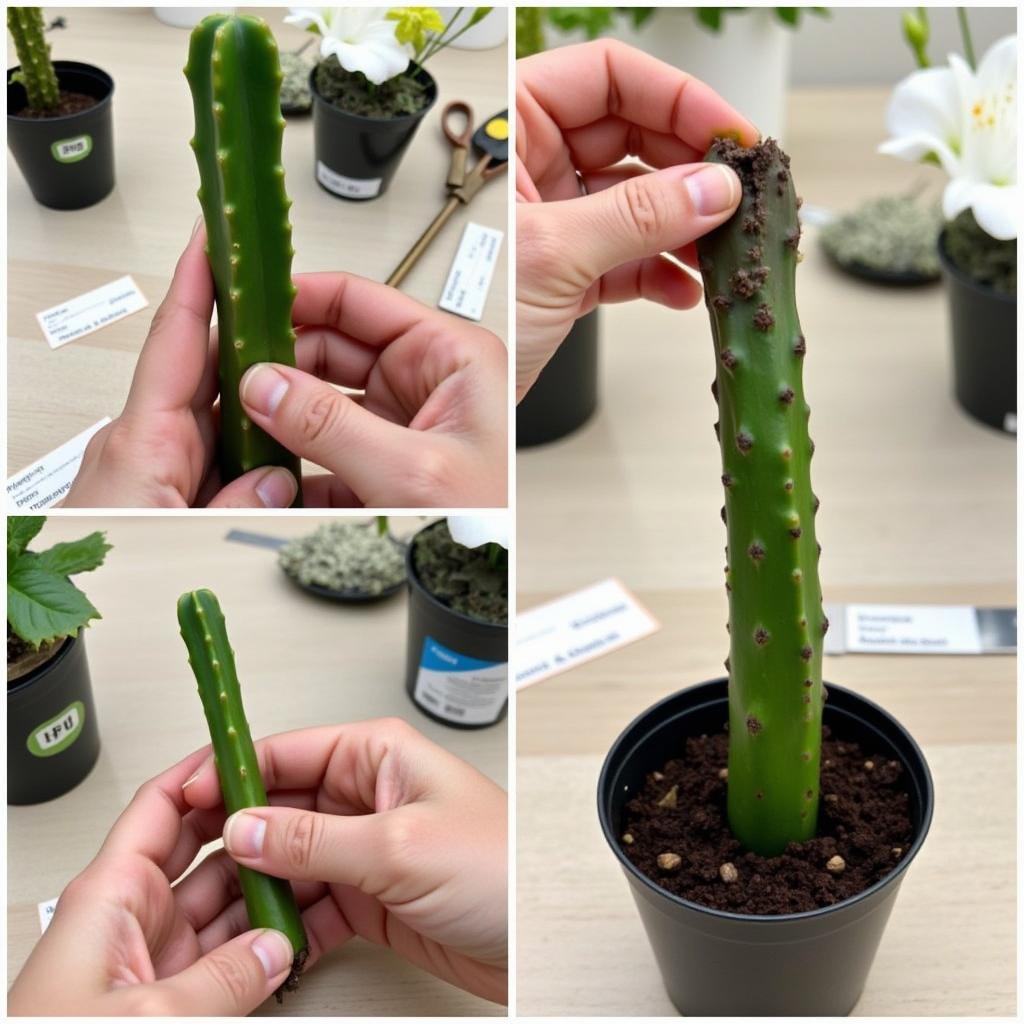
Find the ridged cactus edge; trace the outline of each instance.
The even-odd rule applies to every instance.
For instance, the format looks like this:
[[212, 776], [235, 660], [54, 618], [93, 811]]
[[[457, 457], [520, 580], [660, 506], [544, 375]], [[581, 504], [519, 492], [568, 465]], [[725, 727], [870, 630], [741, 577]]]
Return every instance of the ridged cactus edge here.
[[742, 181], [742, 200], [734, 217], [699, 241], [697, 251], [713, 333], [717, 370], [713, 390], [720, 414], [716, 429], [721, 446], [727, 540], [726, 588], [729, 600], [729, 756], [727, 798], [729, 826], [746, 848], [768, 857], [782, 853], [788, 844], [813, 838], [817, 829], [823, 692], [821, 672], [823, 638], [828, 626], [822, 607], [815, 522], [818, 502], [810, 486], [810, 463], [815, 447], [808, 434], [809, 407], [804, 397], [803, 366], [806, 349], [795, 302], [795, 274], [800, 236], [798, 205], [788, 157], [771, 138], [747, 149], [730, 139], [716, 139], [704, 159], [730, 166]]
[[[177, 613], [181, 634], [189, 654], [189, 663], [195, 676], [211, 738], [216, 766], [226, 812], [230, 815], [243, 808], [268, 806], [268, 802], [242, 701], [235, 663], [235, 653], [228, 640], [224, 617], [216, 597], [211, 591], [203, 589], [185, 593], [178, 600]], [[281, 990], [295, 990], [309, 951], [309, 944], [295, 898], [288, 881], [239, 866], [238, 873], [250, 923], [255, 928], [273, 928], [287, 935], [294, 951], [292, 971], [276, 994], [281, 1002]]]
[[14, 43], [20, 67], [11, 80], [22, 84], [25, 88], [29, 109], [40, 112], [54, 109], [60, 103], [60, 92], [57, 77], [50, 55], [50, 46], [45, 40], [45, 25], [41, 8], [31, 7], [9, 7], [7, 11], [7, 26]]
[[200, 172], [199, 196], [207, 231], [207, 250], [215, 284], [218, 316], [221, 405], [220, 471], [223, 483], [261, 466], [283, 466], [300, 480], [300, 460], [249, 420], [239, 400], [239, 384], [246, 370], [260, 361], [296, 365], [291, 312], [296, 289], [291, 278], [293, 250], [281, 154], [284, 120], [280, 111], [281, 72], [277, 46], [269, 27], [259, 17], [210, 15], [193, 30], [185, 73], [193, 98], [195, 130], [191, 143]]

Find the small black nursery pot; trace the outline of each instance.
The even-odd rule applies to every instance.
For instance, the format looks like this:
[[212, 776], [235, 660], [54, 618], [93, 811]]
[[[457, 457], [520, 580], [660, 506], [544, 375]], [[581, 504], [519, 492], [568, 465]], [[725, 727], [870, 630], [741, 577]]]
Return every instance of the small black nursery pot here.
[[71, 790], [89, 774], [99, 756], [100, 742], [84, 640], [80, 635], [67, 639], [51, 659], [8, 685], [8, 750], [7, 754], [8, 804], [27, 805], [51, 800]]
[[316, 89], [316, 67], [310, 73], [309, 83], [313, 101], [315, 176], [320, 186], [335, 196], [352, 200], [369, 200], [384, 194], [420, 124], [437, 99], [438, 92], [435, 80], [421, 67], [414, 76], [427, 87], [428, 103], [417, 113], [391, 118], [373, 118], [347, 112], [327, 101]]
[[[445, 605], [425, 587], [415, 568], [414, 542], [409, 544], [406, 554], [409, 598], [406, 669], [406, 689], [413, 703], [427, 716], [446, 725], [468, 729], [492, 726], [507, 715], [508, 626], [477, 620]], [[418, 536], [442, 524], [434, 523], [424, 529]]]
[[518, 448], [537, 446], [555, 441], [582, 427], [595, 412], [598, 402], [598, 313], [595, 309], [578, 320], [516, 409], [516, 444]]
[[87, 109], [59, 117], [20, 117], [28, 102], [24, 86], [9, 79], [17, 68], [8, 72], [7, 101], [8, 144], [35, 199], [44, 206], [64, 210], [80, 209], [93, 205], [107, 196], [114, 187], [112, 100], [114, 85], [112, 78], [98, 67], [72, 61], [54, 61], [60, 90], [94, 97], [98, 103]]
[[686, 737], [720, 731], [728, 718], [727, 682], [723, 678], [678, 692], [643, 712], [615, 741], [605, 761], [598, 786], [598, 812], [604, 836], [622, 865], [653, 949], [668, 995], [681, 1014], [699, 1016], [837, 1016], [850, 1014], [860, 996], [905, 871], [922, 846], [931, 821], [934, 798], [932, 779], [921, 751], [904, 728], [876, 704], [829, 682], [823, 720], [836, 737], [856, 742], [900, 760], [906, 769], [914, 842], [896, 868], [882, 880], [857, 895], [826, 908], [804, 913], [767, 916], [744, 915], [711, 909], [669, 893], [639, 871], [623, 853], [619, 841], [625, 804], [642, 788], [647, 774], [678, 754]]
[[958, 403], [973, 417], [981, 422], [1011, 434], [1016, 434], [1016, 299], [976, 282], [950, 260], [946, 252], [944, 231], [939, 240], [939, 253], [949, 299], [953, 356], [954, 390]]

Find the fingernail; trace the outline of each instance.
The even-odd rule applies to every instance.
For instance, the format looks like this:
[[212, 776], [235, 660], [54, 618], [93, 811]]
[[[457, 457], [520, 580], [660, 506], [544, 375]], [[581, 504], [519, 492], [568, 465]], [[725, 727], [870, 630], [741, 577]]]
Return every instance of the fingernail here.
[[287, 379], [267, 364], [256, 364], [249, 369], [243, 377], [240, 386], [240, 396], [242, 403], [259, 413], [268, 416], [272, 415], [282, 400], [289, 386]]
[[193, 227], [190, 237], [190, 241], [195, 238], [196, 235], [200, 228], [203, 223], [203, 217], [201, 214], [196, 220]]
[[257, 857], [261, 855], [266, 829], [266, 823], [262, 818], [240, 811], [231, 816], [226, 823], [223, 834], [225, 847], [230, 854], [245, 857]]
[[282, 467], [276, 467], [269, 470], [255, 486], [256, 493], [265, 508], [281, 509], [290, 507], [297, 493], [298, 485], [293, 475], [286, 469]]
[[731, 208], [739, 197], [739, 181], [734, 171], [720, 164], [706, 164], [699, 170], [684, 179], [684, 184], [690, 194], [696, 212], [703, 216], [712, 216]]
[[186, 788], [197, 780], [203, 769], [201, 768], [195, 771], [182, 785], [182, 789]]
[[252, 949], [262, 964], [268, 978], [272, 978], [291, 967], [294, 956], [290, 942], [284, 934], [272, 929], [267, 929], [258, 936], [252, 943]]

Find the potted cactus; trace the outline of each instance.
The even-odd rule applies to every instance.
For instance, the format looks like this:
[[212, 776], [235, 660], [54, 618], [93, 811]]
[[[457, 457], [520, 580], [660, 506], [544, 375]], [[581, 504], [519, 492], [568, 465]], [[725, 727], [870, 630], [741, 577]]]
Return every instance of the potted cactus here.
[[508, 519], [500, 516], [452, 517], [432, 523], [415, 535], [407, 549], [406, 561], [409, 584], [409, 607], [406, 664], [406, 689], [413, 702], [428, 717], [456, 728], [481, 728], [498, 723], [507, 713], [508, 607]]
[[110, 546], [99, 531], [73, 542], [59, 543], [38, 552], [28, 548], [45, 524], [45, 517], [8, 516], [7, 531], [8, 803], [18, 805], [39, 803], [62, 795], [83, 780], [98, 759], [100, 744], [82, 628], [101, 616], [85, 595], [70, 581], [70, 577], [100, 567]]
[[976, 420], [1011, 434], [1016, 434], [1016, 261], [1019, 209], [1017, 182], [1017, 45], [1015, 36], [1005, 37], [991, 46], [980, 62], [976, 62], [965, 8], [957, 9], [965, 56], [950, 54], [948, 68], [932, 67], [926, 52], [930, 30], [926, 7], [904, 16], [904, 32], [920, 68], [896, 85], [885, 117], [890, 137], [879, 150], [902, 159], [938, 163], [950, 178], [943, 195], [943, 210], [947, 223], [939, 239], [939, 256], [949, 296], [955, 396], [962, 407]]
[[[190, 143], [198, 163], [201, 184], [199, 192], [207, 234], [207, 250], [215, 284], [219, 331], [219, 370], [221, 389], [219, 456], [221, 478], [225, 483], [263, 465], [284, 466], [300, 482], [300, 460], [249, 420], [240, 404], [239, 383], [246, 370], [259, 361], [296, 365], [291, 312], [296, 289], [291, 279], [292, 247], [281, 148], [284, 120], [280, 110], [281, 74], [276, 43], [266, 24], [258, 17], [215, 15], [207, 17], [193, 30], [185, 73], [192, 91], [196, 130]], [[301, 485], [294, 504], [301, 505]]]
[[476, 25], [491, 11], [490, 7], [475, 8], [470, 18], [459, 20], [461, 9], [446, 23], [434, 7], [379, 8], [375, 7], [341, 7], [337, 8], [292, 8], [284, 21], [307, 28], [320, 36], [320, 60], [309, 75], [313, 106], [316, 181], [330, 194], [350, 200], [369, 200], [384, 194], [415, 132], [438, 96], [437, 83], [424, 67], [427, 61]]
[[810, 484], [811, 441], [801, 372], [807, 347], [796, 315], [794, 282], [800, 231], [789, 160], [771, 138], [749, 149], [720, 138], [705, 157], [732, 166], [744, 184], [741, 205], [733, 217], [697, 244], [718, 364], [715, 384], [725, 497], [730, 649], [727, 678], [683, 690], [642, 713], [616, 741], [604, 764], [599, 785], [599, 813], [604, 834], [626, 873], [671, 998], [681, 1013], [696, 1015], [836, 1016], [849, 1013], [859, 996], [903, 875], [926, 838], [933, 802], [931, 779], [922, 754], [904, 728], [881, 709], [848, 690], [822, 684], [822, 644], [828, 624], [822, 609], [815, 521], [818, 503]]
[[7, 22], [20, 65], [8, 72], [8, 144], [35, 199], [44, 206], [64, 210], [79, 209], [95, 204], [109, 194], [114, 185], [112, 109], [113, 80], [106, 72], [92, 65], [71, 61], [52, 61], [44, 33], [46, 29], [41, 8], [8, 7]]

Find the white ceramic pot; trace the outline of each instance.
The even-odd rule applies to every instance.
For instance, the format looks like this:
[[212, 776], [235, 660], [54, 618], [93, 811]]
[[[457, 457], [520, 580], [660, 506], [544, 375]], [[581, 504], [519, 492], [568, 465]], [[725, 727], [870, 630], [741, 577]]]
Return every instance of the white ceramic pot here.
[[154, 7], [153, 10], [156, 17], [163, 23], [174, 27], [185, 28], [193, 28], [209, 15], [218, 13], [225, 14], [233, 14], [236, 7], [202, 7], [174, 6], [172, 7]]
[[[493, 7], [490, 13], [456, 40], [451, 46], [456, 49], [479, 50], [491, 49], [501, 45], [507, 40], [509, 8]], [[442, 7], [438, 10], [446, 26], [459, 8], [456, 7]], [[471, 17], [474, 8], [466, 7], [453, 28], [457, 29]]]

